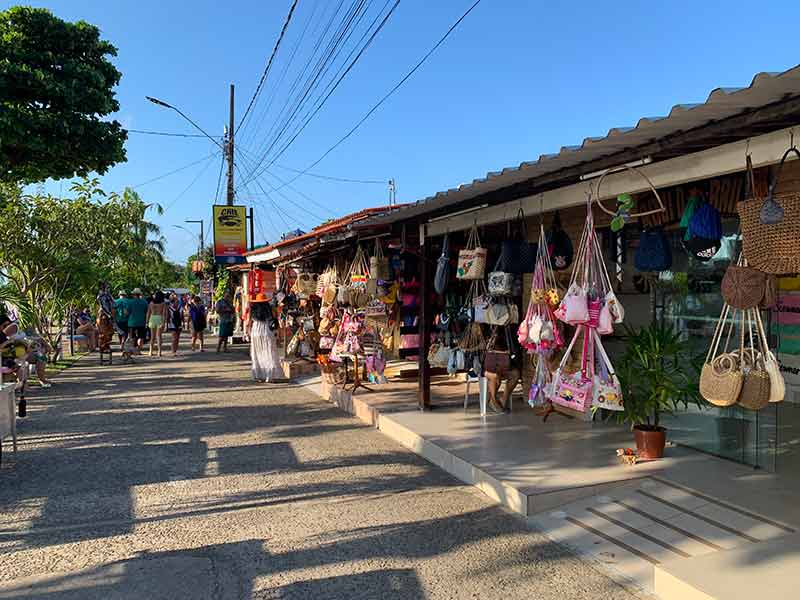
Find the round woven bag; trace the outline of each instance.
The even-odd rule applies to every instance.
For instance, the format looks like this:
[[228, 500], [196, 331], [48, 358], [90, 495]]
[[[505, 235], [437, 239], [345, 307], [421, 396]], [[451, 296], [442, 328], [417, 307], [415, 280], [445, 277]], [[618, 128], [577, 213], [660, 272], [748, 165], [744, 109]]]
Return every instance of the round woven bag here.
[[744, 266], [731, 265], [727, 269], [722, 281], [721, 290], [725, 302], [734, 308], [742, 310], [753, 308], [759, 305], [764, 297], [766, 284], [766, 277], [764, 273], [750, 267]]

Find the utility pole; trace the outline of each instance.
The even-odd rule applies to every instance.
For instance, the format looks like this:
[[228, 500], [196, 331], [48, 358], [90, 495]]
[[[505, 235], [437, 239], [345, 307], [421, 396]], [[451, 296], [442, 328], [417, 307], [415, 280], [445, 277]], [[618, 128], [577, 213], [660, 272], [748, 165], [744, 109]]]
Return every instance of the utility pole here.
[[199, 236], [200, 254], [198, 255], [202, 256], [204, 249], [204, 220], [200, 219], [201, 220], [185, 220], [186, 223], [200, 224]]
[[389, 202], [389, 206], [394, 206], [396, 201], [396, 188], [395, 181], [393, 178], [388, 180]]
[[234, 101], [235, 95], [234, 88], [234, 84], [230, 84], [230, 105], [229, 124], [227, 146], [228, 172], [227, 183], [227, 205], [234, 205], [234, 130], [235, 126], [234, 119]]

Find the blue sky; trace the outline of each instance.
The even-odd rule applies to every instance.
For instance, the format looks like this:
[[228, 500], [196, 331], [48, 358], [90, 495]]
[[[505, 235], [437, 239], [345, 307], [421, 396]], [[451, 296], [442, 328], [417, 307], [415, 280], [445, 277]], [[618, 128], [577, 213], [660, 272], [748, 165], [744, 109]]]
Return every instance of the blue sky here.
[[[800, 8], [797, 2], [583, 2], [555, 3], [514, 0], [484, 0], [428, 62], [351, 137], [312, 171], [320, 174], [350, 178], [398, 181], [398, 201], [413, 201], [472, 179], [607, 132], [609, 128], [634, 124], [639, 117], [666, 114], [674, 103], [702, 102], [715, 86], [747, 86], [758, 71], [781, 71], [798, 63], [796, 31]], [[238, 115], [242, 114], [254, 90], [290, 5], [290, 0], [165, 2], [152, 0], [53, 0], [30, 4], [47, 7], [66, 20], [83, 19], [97, 25], [120, 52], [115, 62], [124, 75], [117, 91], [121, 109], [117, 117], [127, 128], [192, 133], [191, 127], [176, 114], [148, 103], [143, 96], [152, 95], [178, 106], [215, 136], [227, 122], [229, 82], [236, 85]], [[466, 9], [473, 0], [403, 0], [383, 30], [317, 116], [260, 181], [266, 192], [294, 174], [278, 166], [303, 169], [313, 162], [399, 80]], [[281, 232], [294, 227], [310, 228], [323, 218], [381, 204], [388, 198], [385, 184], [348, 184], [301, 176], [282, 196], [272, 194], [277, 211], [254, 182], [237, 190], [237, 203], [256, 206], [256, 243], [275, 240]], [[187, 219], [209, 219], [222, 159], [218, 156], [137, 189], [145, 200], [169, 208], [157, 221], [167, 238], [169, 258], [182, 261], [197, 244], [190, 234], [174, 227]], [[128, 162], [111, 169], [102, 182], [107, 191], [140, 184], [207, 156], [216, 149], [208, 140], [131, 134], [127, 144]], [[322, 14], [331, 13], [333, 0], [301, 0], [264, 92], [276, 92], [273, 108], [286, 102], [287, 83], [316, 38], [312, 34]], [[278, 113], [273, 110], [263, 120], [251, 119], [238, 136], [244, 172], [263, 145]], [[307, 21], [311, 23], [282, 87], [275, 83]], [[58, 192], [61, 184], [50, 182], [47, 189]]]

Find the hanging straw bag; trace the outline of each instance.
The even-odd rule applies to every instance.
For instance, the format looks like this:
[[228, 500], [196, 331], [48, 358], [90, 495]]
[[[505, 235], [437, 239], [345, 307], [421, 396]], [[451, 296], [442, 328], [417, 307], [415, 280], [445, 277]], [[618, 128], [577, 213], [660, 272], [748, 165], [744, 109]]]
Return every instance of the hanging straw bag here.
[[466, 248], [459, 251], [457, 269], [457, 278], [470, 280], [483, 279], [485, 274], [487, 250], [480, 246], [480, 241], [477, 226], [474, 224], [470, 231]]
[[362, 247], [358, 246], [352, 263], [349, 270], [347, 279], [351, 287], [356, 287], [366, 289], [369, 278], [370, 271], [367, 259]]
[[758, 306], [764, 298], [766, 289], [766, 275], [760, 271], [749, 267], [746, 261], [740, 253], [737, 263], [728, 267], [721, 283], [721, 292], [726, 303], [736, 309], [747, 310]]
[[769, 403], [782, 402], [785, 398], [786, 386], [785, 381], [783, 376], [780, 372], [780, 366], [774, 354], [770, 351], [760, 311], [754, 311], [757, 323], [758, 331], [761, 340], [764, 368], [769, 377], [770, 386]]
[[[741, 391], [744, 377], [741, 368], [743, 361], [743, 328], [741, 333], [742, 337], [738, 353], [728, 353], [727, 349], [735, 324], [736, 310], [731, 311], [731, 307], [725, 304], [720, 317], [711, 344], [701, 371], [699, 386], [700, 394], [711, 404], [721, 407], [727, 407], [736, 404]], [[718, 354], [720, 344], [729, 315], [731, 319], [723, 352]]]
[[374, 255], [369, 260], [369, 273], [370, 279], [376, 280], [389, 280], [389, 262], [387, 257], [383, 253], [382, 247], [379, 239], [376, 239]]
[[750, 190], [749, 197], [738, 204], [742, 235], [743, 253], [751, 266], [766, 273], [779, 274], [800, 272], [800, 193], [796, 192], [775, 193], [784, 163], [790, 154], [794, 152], [800, 159], [800, 152], [795, 146], [786, 151], [768, 188], [767, 196], [762, 200], [756, 197], [751, 159], [747, 156], [747, 174]]
[[746, 310], [747, 329], [750, 345], [745, 351], [743, 369], [745, 374], [743, 384], [737, 404], [743, 408], [750, 410], [760, 410], [769, 404], [770, 398], [770, 376], [765, 367], [764, 360], [764, 350], [760, 335], [756, 336], [757, 344], [754, 343], [752, 330], [754, 323], [754, 314], [758, 309]]

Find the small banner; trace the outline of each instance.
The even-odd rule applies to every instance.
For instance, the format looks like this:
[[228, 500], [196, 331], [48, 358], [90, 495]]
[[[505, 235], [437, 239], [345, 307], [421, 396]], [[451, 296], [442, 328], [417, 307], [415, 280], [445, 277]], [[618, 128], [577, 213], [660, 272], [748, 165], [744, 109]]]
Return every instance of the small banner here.
[[216, 264], [233, 264], [246, 262], [244, 255], [247, 249], [246, 240], [246, 206], [213, 205], [213, 214], [214, 252]]

